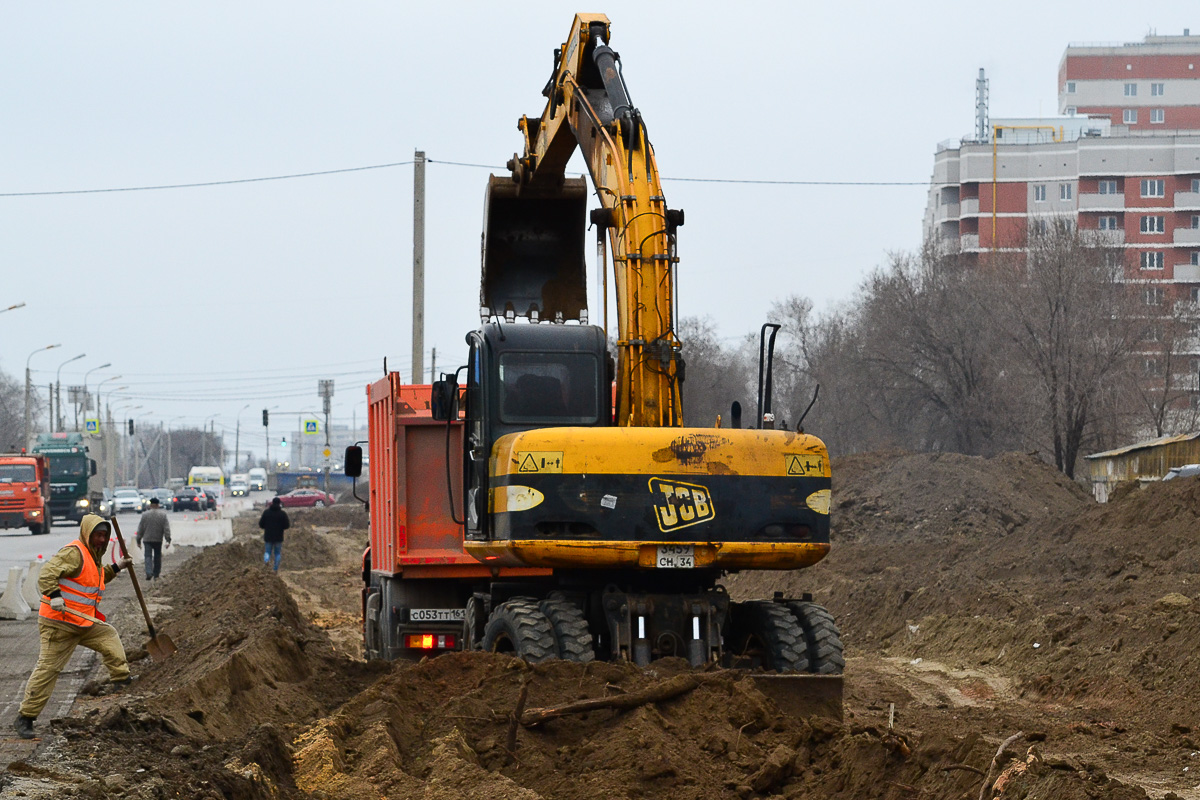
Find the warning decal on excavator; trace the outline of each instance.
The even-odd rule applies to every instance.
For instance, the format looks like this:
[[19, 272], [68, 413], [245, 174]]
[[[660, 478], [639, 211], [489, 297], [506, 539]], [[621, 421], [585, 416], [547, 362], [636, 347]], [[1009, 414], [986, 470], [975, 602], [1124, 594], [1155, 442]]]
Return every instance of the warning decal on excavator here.
[[666, 532], [672, 531], [711, 520], [715, 517], [715, 509], [709, 491], [703, 486], [651, 478], [649, 482], [657, 522], [661, 531]]
[[547, 473], [562, 474], [563, 451], [528, 451], [516, 453], [516, 461], [518, 465], [518, 473]]
[[788, 454], [785, 458], [785, 476], [820, 476], [824, 474], [822, 458], [817, 457]]

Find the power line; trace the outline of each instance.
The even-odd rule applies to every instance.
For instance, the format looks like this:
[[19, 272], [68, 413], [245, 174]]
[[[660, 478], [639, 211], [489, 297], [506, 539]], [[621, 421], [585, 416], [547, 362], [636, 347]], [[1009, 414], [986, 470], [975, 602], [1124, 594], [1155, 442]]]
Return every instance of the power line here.
[[[0, 197], [26, 197], [148, 191], [232, 185], [314, 177], [390, 168], [414, 164], [412, 160], [399, 162], [293, 174], [204, 182], [108, 188], [22, 192], [0, 192]], [[662, 181], [728, 184], [807, 186], [928, 186], [931, 181], [824, 181], [673, 177], [663, 176]], [[497, 170], [507, 168], [494, 165], [427, 159], [428, 163]]]

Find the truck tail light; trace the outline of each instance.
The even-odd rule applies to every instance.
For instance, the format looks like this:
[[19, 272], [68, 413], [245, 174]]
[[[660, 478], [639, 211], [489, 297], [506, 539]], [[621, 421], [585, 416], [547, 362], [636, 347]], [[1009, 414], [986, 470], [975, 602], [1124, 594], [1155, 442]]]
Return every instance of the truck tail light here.
[[454, 649], [456, 645], [456, 636], [452, 634], [409, 634], [404, 637], [406, 648], [427, 650], [438, 649]]

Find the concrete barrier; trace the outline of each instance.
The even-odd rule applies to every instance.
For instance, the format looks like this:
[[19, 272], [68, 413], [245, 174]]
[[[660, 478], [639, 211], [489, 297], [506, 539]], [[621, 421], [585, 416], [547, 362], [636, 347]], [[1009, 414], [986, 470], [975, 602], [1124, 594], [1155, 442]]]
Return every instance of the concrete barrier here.
[[32, 610], [22, 595], [22, 576], [23, 568], [18, 566], [12, 566], [9, 571], [8, 583], [4, 592], [0, 599], [0, 619], [25, 620], [31, 615]]
[[38, 582], [41, 568], [45, 562], [41, 560], [32, 560], [29, 565], [28, 571], [22, 586], [22, 595], [26, 603], [30, 606], [31, 610], [38, 609], [41, 603], [41, 595], [38, 589]]

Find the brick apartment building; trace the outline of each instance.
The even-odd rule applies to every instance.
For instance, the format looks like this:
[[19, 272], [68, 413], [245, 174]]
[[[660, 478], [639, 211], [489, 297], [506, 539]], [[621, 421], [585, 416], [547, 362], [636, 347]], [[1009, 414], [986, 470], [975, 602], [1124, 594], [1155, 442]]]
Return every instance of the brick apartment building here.
[[[973, 136], [938, 145], [925, 218], [926, 235], [969, 254], [1021, 251], [1030, 233], [1064, 216], [1100, 242], [1123, 249], [1126, 275], [1131, 282], [1145, 283], [1145, 303], [1166, 306], [1176, 301], [1200, 303], [1200, 38], [1185, 30], [1182, 36], [1147, 36], [1144, 41], [1124, 44], [1071, 44], [1065, 51], [1058, 71], [1058, 116], [1053, 118], [987, 119], [987, 84], [981, 72], [977, 93], [977, 125]], [[1190, 384], [1198, 386], [1194, 368]]]

